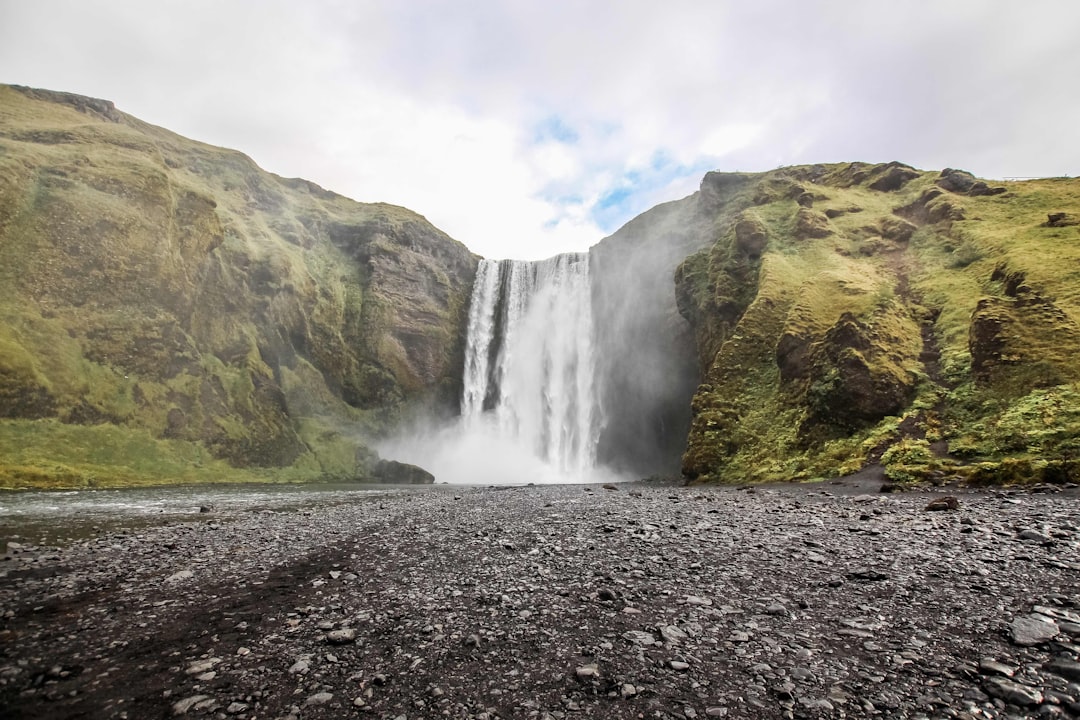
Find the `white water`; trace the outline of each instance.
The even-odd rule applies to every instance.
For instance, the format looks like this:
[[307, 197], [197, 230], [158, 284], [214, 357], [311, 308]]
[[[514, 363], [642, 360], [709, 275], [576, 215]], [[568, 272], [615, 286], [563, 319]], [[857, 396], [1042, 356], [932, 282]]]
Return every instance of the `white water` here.
[[419, 438], [403, 439], [380, 449], [383, 454], [425, 466], [441, 481], [464, 483], [584, 482], [613, 479], [596, 466], [596, 449], [603, 419], [598, 399], [593, 331], [592, 297], [587, 253], [560, 255], [540, 262], [482, 260], [477, 273], [469, 312], [460, 419], [452, 426]]

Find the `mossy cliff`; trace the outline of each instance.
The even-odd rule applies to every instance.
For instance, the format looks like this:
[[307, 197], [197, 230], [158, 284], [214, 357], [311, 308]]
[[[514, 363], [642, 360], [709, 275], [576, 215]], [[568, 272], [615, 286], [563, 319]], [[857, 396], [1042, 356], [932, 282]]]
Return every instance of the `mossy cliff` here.
[[281, 178], [261, 170], [243, 154], [191, 141], [118, 111], [106, 100], [0, 85], [0, 355], [0, 487], [98, 485], [219, 479], [364, 479], [376, 465], [367, 444], [413, 408], [453, 410], [458, 393], [465, 315], [478, 257], [412, 212], [391, 205], [358, 203], [302, 180]]
[[1080, 225], [1080, 180], [1052, 179], [987, 184], [962, 171], [923, 172], [900, 164], [872, 165], [858, 163], [785, 168], [763, 174], [708, 174], [698, 194], [681, 202], [694, 205], [698, 223], [707, 222], [708, 245], [681, 263], [675, 275], [678, 308], [693, 328], [703, 381], [693, 396], [691, 427], [681, 469], [693, 481], [743, 482], [837, 476], [880, 462], [889, 477], [900, 481], [958, 476], [977, 482], [1080, 479]]

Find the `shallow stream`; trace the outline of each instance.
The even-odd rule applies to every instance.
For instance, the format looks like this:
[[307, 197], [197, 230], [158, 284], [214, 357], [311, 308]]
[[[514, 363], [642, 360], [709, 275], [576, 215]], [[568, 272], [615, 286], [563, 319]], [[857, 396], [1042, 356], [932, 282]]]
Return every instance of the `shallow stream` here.
[[222, 520], [242, 513], [263, 511], [276, 512], [295, 511], [306, 507], [384, 497], [389, 494], [438, 491], [440, 486], [410, 486], [334, 484], [273, 485], [256, 484], [166, 486], [122, 489], [96, 489], [57, 491], [21, 491], [0, 493], [0, 551], [5, 550], [8, 540], [53, 545], [61, 545], [106, 531], [116, 531], [187, 519]]

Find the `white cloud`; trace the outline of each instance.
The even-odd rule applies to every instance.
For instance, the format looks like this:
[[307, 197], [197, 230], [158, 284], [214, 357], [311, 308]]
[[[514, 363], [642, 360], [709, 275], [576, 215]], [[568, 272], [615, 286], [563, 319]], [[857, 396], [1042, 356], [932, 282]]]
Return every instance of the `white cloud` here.
[[[301, 176], [362, 201], [387, 201], [411, 207], [483, 255], [537, 257], [591, 244], [631, 213], [693, 191], [704, 168], [759, 170], [790, 163], [896, 159], [926, 167], [961, 166], [989, 176], [1080, 173], [1080, 148], [1071, 140], [1080, 121], [1080, 101], [1069, 91], [1080, 73], [1080, 55], [1071, 47], [1080, 6], [1041, 0], [1007, 4], [967, 0], [929, 4], [866, 2], [702, 2], [466, 0], [417, 3], [157, 1], [41, 1], [0, 4], [0, 80], [108, 97], [126, 111], [194, 138], [243, 150], [272, 172]], [[620, 187], [628, 196], [600, 212], [599, 205]], [[544, 122], [555, 123], [552, 136], [536, 137]]]

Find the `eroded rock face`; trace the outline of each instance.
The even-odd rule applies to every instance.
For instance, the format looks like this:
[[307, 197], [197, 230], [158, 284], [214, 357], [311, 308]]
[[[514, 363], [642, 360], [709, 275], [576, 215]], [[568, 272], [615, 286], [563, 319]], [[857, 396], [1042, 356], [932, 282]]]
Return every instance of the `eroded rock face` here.
[[287, 467], [305, 458], [311, 474], [350, 477], [365, 469], [353, 466], [342, 446], [357, 442], [336, 430], [347, 425], [372, 436], [391, 427], [402, 409], [413, 404], [452, 414], [458, 394], [465, 316], [477, 257], [413, 212], [389, 205], [357, 203], [306, 181], [278, 178], [237, 152], [202, 145], [123, 114], [105, 100], [0, 85], [0, 240], [11, 251], [0, 281], [7, 314], [0, 324], [0, 374], [5, 415], [149, 431], [156, 439], [197, 444], [237, 466]]
[[[1071, 228], [1061, 225], [1061, 209], [1075, 192], [1059, 181], [1013, 185], [1001, 192], [959, 170], [925, 174], [903, 165], [851, 164], [781, 169], [758, 176], [746, 193], [753, 205], [713, 216], [714, 245], [688, 258], [675, 274], [679, 310], [695, 330], [703, 378], [691, 405], [693, 417], [683, 464], [684, 477], [701, 482], [841, 475], [880, 461], [888, 477], [899, 482], [957, 475], [982, 483], [1040, 478], [1052, 483], [1072, 480], [1078, 412], [1072, 384], [1080, 374], [1073, 349], [1080, 347], [1075, 286], [1064, 269], [1078, 261]], [[1040, 417], [1057, 429], [1050, 435], [1034, 424]], [[887, 193], [868, 203], [867, 190]], [[986, 404], [973, 412], [971, 396]], [[764, 230], [744, 221], [756, 217]], [[748, 242], [765, 234], [765, 244]]]

